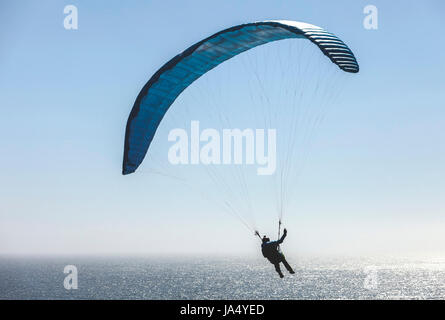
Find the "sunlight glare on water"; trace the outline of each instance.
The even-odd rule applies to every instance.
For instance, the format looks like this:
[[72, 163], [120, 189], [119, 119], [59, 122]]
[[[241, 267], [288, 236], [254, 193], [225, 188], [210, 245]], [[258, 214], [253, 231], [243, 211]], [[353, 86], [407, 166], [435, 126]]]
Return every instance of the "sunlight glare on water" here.
[[[157, 258], [153, 257], [117, 258], [35, 258], [1, 257], [0, 262], [0, 299], [445, 299], [445, 259], [323, 259], [305, 258], [295, 263], [294, 259], [289, 259], [295, 267], [296, 274], [292, 276], [286, 273], [284, 280], [278, 277], [272, 265], [262, 259], [222, 258]], [[74, 264], [78, 270], [78, 290], [64, 290], [63, 282], [65, 275], [63, 271], [64, 265]], [[372, 286], [366, 286], [366, 277], [371, 273], [375, 278]]]

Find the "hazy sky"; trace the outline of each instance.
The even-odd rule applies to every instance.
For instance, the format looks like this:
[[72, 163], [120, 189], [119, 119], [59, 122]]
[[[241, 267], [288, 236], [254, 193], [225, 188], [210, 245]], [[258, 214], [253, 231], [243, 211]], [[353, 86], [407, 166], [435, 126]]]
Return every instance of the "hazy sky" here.
[[[242, 23], [270, 19], [284, 19], [308, 22], [324, 27], [344, 40], [357, 56], [361, 69], [348, 83], [339, 108], [329, 112], [314, 140], [311, 155], [298, 186], [299, 196], [284, 221], [290, 233], [285, 248], [290, 255], [311, 254], [439, 253], [445, 250], [445, 142], [445, 91], [443, 76], [445, 68], [445, 47], [442, 33], [445, 28], [445, 5], [440, 1], [263, 1], [256, 0], [193, 1], [132, 1], [124, 5], [121, 1], [3, 1], [0, 5], [0, 189], [0, 253], [142, 253], [222, 253], [257, 254], [258, 241], [235, 219], [225, 214], [187, 187], [164, 177], [150, 175], [145, 164], [133, 175], [123, 177], [121, 171], [125, 123], [135, 98], [145, 82], [166, 61], [192, 44], [224, 28]], [[77, 5], [79, 15], [79, 30], [63, 29], [63, 7], [69, 4]], [[363, 26], [363, 7], [374, 4], [379, 10], [378, 30], [366, 30]], [[276, 234], [276, 213], [257, 221], [263, 232]], [[252, 199], [261, 204], [267, 200], [263, 196]]]

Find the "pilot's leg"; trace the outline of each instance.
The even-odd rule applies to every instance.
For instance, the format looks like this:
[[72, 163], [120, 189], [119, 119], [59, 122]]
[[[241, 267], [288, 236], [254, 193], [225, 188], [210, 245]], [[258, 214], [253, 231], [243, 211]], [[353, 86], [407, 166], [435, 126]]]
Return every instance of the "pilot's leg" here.
[[283, 264], [288, 271], [289, 273], [293, 274], [295, 273], [287, 261], [284, 257], [283, 255], [282, 262]]
[[281, 279], [282, 278], [284, 277], [284, 276], [281, 271], [280, 267], [279, 262], [275, 262], [277, 263], [274, 263], [275, 269], [279, 275]]

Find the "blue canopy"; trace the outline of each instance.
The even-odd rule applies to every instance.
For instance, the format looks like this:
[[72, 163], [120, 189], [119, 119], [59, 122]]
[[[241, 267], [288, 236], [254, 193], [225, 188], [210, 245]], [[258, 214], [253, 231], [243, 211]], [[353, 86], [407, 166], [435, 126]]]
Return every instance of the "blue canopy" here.
[[128, 119], [126, 129], [123, 165], [123, 174], [129, 174], [134, 172], [142, 162], [160, 123], [169, 108], [182, 91], [202, 75], [227, 60], [245, 51], [260, 45], [274, 41], [291, 38], [301, 38], [310, 40], [335, 64], [345, 72], [356, 73], [360, 70], [353, 53], [339, 38], [317, 26], [305, 23], [293, 21], [276, 20], [251, 23], [235, 26], [221, 31], [195, 44], [176, 56], [159, 69], [150, 79], [142, 89], [137, 97]]

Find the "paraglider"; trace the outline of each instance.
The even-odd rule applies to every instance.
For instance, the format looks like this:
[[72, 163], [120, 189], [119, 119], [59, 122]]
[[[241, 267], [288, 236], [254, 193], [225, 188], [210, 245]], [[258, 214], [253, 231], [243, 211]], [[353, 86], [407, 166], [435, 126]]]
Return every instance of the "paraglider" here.
[[[155, 73], [144, 86], [138, 95], [128, 118], [126, 125], [122, 174], [126, 175], [135, 172], [143, 161], [149, 149], [161, 122], [169, 109], [181, 93], [200, 77], [224, 62], [246, 51], [275, 41], [287, 39], [298, 39], [309, 40], [335, 65], [342, 71], [348, 73], [355, 73], [359, 72], [359, 66], [353, 53], [345, 43], [332, 33], [326, 31], [320, 27], [307, 23], [283, 20], [270, 20], [239, 25], [220, 31], [190, 47], [170, 60]], [[279, 219], [278, 241], [271, 242], [267, 237], [262, 239], [262, 253], [275, 267], [279, 275], [283, 277], [278, 263], [283, 263], [290, 273], [295, 273], [279, 250], [279, 244], [282, 243], [287, 233], [286, 228], [281, 238], [280, 231], [284, 204], [290, 196], [284, 192], [288, 183], [293, 162], [293, 155], [289, 152], [281, 163], [280, 172], [276, 175], [280, 180], [278, 193], [280, 193], [277, 208]], [[295, 114], [295, 105], [291, 105], [291, 112], [283, 117], [291, 120], [289, 128], [294, 130], [297, 125], [301, 123], [300, 119], [293, 121]], [[223, 203], [232, 214], [240, 215], [228, 199], [223, 199]], [[291, 140], [285, 145], [290, 149], [296, 145], [293, 130], [286, 135]], [[242, 173], [238, 170], [236, 180], [240, 181], [243, 188], [247, 189]], [[252, 231], [259, 236], [257, 229], [240, 218], [241, 222]], [[224, 174], [218, 176], [211, 172], [213, 180], [217, 183], [224, 178]], [[227, 183], [223, 183], [223, 188], [230, 193]], [[248, 191], [240, 196], [248, 196]], [[297, 60], [301, 57], [290, 57]], [[252, 211], [250, 203], [247, 207]], [[275, 115], [279, 112], [274, 109]], [[236, 117], [235, 113], [230, 117]]]
[[262, 253], [265, 258], [269, 260], [269, 262], [273, 264], [277, 273], [279, 274], [280, 278], [283, 278], [284, 276], [281, 271], [280, 267], [280, 263], [284, 263], [283, 264], [290, 274], [294, 274], [295, 273], [292, 268], [287, 261], [284, 255], [279, 248], [280, 244], [282, 244], [284, 240], [287, 235], [287, 230], [284, 228], [282, 237], [276, 241], [270, 241], [270, 238], [263, 236], [262, 241], [261, 247]]

